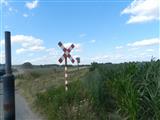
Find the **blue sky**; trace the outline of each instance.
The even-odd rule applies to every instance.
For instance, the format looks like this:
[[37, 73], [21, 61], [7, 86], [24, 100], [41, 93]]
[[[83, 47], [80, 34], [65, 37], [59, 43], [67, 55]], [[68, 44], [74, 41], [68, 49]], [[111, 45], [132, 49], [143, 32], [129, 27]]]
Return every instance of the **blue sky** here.
[[159, 53], [160, 38], [159, 33], [159, 21], [160, 19], [158, 7], [158, 0], [104, 0], [106, 1], [98, 0], [69, 0], [58, 1], [52, 0], [23, 0], [19, 1], [15, 0], [1, 0], [1, 39], [1, 62], [4, 62], [4, 31], [12, 31], [12, 64], [21, 64], [28, 61], [34, 64], [58, 64], [58, 59], [62, 56], [63, 52], [57, 44], [60, 40], [68, 48], [72, 42], [76, 46], [71, 53], [71, 54], [75, 59], [78, 55], [81, 59], [81, 64], [88, 64], [94, 61], [99, 62], [111, 62], [116, 63], [132, 61], [149, 61], [152, 56], [158, 59], [160, 54]]

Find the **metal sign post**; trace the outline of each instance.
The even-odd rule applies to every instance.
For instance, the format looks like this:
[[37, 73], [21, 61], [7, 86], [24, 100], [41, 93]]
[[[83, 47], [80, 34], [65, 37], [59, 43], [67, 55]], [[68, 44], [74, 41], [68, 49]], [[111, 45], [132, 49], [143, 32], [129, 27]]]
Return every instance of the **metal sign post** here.
[[15, 120], [15, 86], [14, 79], [15, 81], [13, 74], [12, 76], [11, 61], [11, 33], [7, 31], [6, 33], [5, 31], [5, 70], [6, 74], [4, 75], [2, 79], [3, 79], [3, 93], [4, 91], [3, 102], [4, 116], [4, 120]]
[[60, 59], [59, 60], [60, 63], [62, 63], [65, 58], [65, 88], [66, 92], [68, 89], [68, 85], [67, 76], [68, 78], [67, 69], [67, 56], [71, 61], [73, 64], [75, 61], [70, 54], [71, 51], [74, 47], [73, 43], [68, 49], [64, 47], [62, 43], [60, 41], [58, 44], [64, 52], [64, 53]]
[[66, 92], [68, 89], [68, 85], [67, 76], [68, 78], [67, 69], [67, 58], [65, 56], [65, 88]]
[[79, 69], [80, 57], [77, 57], [76, 60], [77, 60], [78, 70], [79, 72]]

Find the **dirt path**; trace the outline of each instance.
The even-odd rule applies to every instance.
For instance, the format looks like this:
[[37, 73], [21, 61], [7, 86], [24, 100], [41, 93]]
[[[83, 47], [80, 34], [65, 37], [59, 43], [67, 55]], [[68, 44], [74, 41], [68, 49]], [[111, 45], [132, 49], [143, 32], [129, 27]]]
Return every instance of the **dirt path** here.
[[16, 96], [16, 120], [41, 120], [36, 114], [32, 112], [33, 111], [29, 108], [28, 104], [24, 98], [24, 97], [17, 93]]

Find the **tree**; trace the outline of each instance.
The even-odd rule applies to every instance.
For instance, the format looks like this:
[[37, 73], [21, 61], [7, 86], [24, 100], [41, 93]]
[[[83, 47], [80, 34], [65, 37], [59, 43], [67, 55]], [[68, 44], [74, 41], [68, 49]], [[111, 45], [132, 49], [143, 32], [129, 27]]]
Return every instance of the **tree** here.
[[22, 68], [33, 68], [33, 66], [30, 62], [26, 62], [22, 64]]

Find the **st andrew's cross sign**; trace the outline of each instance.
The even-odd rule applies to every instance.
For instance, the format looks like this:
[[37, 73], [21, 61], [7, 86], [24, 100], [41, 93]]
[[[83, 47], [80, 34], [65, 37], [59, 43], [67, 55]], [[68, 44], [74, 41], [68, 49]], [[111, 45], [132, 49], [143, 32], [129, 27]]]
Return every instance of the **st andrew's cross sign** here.
[[70, 54], [71, 50], [75, 47], [73, 43], [68, 49], [64, 47], [64, 46], [60, 41], [58, 44], [64, 52], [64, 53], [60, 59], [59, 60], [60, 63], [62, 63], [64, 59], [67, 59], [67, 56], [71, 61], [73, 64], [75, 61]]
[[65, 58], [65, 88], [66, 92], [68, 89], [68, 85], [67, 76], [68, 78], [67, 69], [67, 59], [68, 57], [73, 64], [75, 61], [70, 54], [71, 50], [75, 47], [73, 43], [68, 49], [64, 47], [64, 45], [60, 42], [57, 44], [60, 46], [64, 53], [60, 59], [58, 60], [61, 64]]

